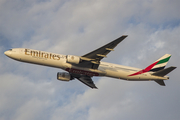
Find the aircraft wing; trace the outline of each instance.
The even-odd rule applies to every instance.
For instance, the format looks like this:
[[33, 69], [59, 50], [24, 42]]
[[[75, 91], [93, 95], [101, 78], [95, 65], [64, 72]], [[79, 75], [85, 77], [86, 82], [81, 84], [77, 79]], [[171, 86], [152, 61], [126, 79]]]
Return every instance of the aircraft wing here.
[[91, 78], [92, 77], [87, 76], [83, 76], [76, 79], [78, 79], [78, 80], [90, 87], [93, 88], [97, 89], [97, 88], [93, 82]]
[[83, 60], [80, 66], [83, 67], [83, 66], [95, 69], [97, 69], [100, 63], [100, 60], [108, 56], [106, 56], [109, 52], [114, 51], [114, 48], [122, 41], [128, 36], [126, 35], [124, 35], [111, 42], [91, 52], [82, 56], [81, 57], [82, 61]]

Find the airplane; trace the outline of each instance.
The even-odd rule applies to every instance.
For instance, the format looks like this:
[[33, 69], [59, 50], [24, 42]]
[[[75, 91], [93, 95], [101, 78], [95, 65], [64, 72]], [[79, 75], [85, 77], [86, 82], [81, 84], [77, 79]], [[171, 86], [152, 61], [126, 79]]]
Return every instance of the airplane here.
[[122, 35], [122, 36], [107, 44], [93, 51], [82, 56], [69, 55], [65, 55], [53, 53], [42, 51], [25, 48], [14, 48], [4, 52], [5, 55], [15, 60], [19, 61], [24, 62], [41, 65], [52, 67], [59, 68], [66, 71], [67, 72], [58, 72], [57, 75], [57, 79], [61, 81], [68, 81], [72, 80], [76, 78], [77, 79], [89, 87], [97, 89], [97, 88], [92, 79], [93, 76], [97, 76], [101, 77], [104, 76], [114, 78], [131, 81], [154, 81], [160, 85], [165, 86], [164, 80], [168, 80], [170, 78], [166, 75], [175, 69], [176, 67], [173, 66], [166, 68], [165, 67], [169, 60], [171, 56], [170, 54], [166, 54], [156, 61], [144, 69], [135, 68], [106, 62], [102, 62], [101, 60], [105, 57], [107, 57], [107, 54], [114, 50], [115, 47], [127, 37], [127, 35]]

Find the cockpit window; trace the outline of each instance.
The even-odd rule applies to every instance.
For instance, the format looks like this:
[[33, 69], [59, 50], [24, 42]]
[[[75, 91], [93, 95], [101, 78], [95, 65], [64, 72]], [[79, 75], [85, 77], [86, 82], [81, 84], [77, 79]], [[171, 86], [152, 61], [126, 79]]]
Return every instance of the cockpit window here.
[[12, 51], [12, 49], [9, 49], [9, 51]]

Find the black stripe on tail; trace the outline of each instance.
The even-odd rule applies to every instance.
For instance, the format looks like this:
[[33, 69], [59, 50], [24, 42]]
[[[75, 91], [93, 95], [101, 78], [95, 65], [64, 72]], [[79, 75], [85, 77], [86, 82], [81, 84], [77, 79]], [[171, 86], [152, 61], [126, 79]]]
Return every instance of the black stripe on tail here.
[[152, 69], [149, 71], [156, 72], [165, 68], [165, 66], [161, 67], [160, 67]]

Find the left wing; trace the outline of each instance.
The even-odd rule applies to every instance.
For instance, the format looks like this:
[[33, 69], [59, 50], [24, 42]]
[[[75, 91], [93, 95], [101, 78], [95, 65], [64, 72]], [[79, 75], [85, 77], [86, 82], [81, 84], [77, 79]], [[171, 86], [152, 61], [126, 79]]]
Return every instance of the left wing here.
[[122, 41], [128, 36], [126, 35], [124, 35], [111, 42], [91, 52], [82, 56], [81, 57], [82, 61], [78, 66], [85, 67], [94, 68], [92, 69], [97, 69], [100, 63], [100, 60], [108, 56], [106, 56], [109, 52], [114, 51], [114, 48]]
[[76, 79], [78, 79], [78, 80], [90, 87], [93, 88], [97, 89], [97, 88], [93, 82], [91, 78], [92, 77], [87, 76], [83, 76]]
[[126, 35], [124, 35], [115, 40], [97, 49], [87, 54], [82, 56], [83, 57], [84, 57], [98, 61], [99, 61], [103, 58], [108, 56], [105, 56], [111, 51], [115, 51], [113, 49], [123, 40], [128, 36]]

